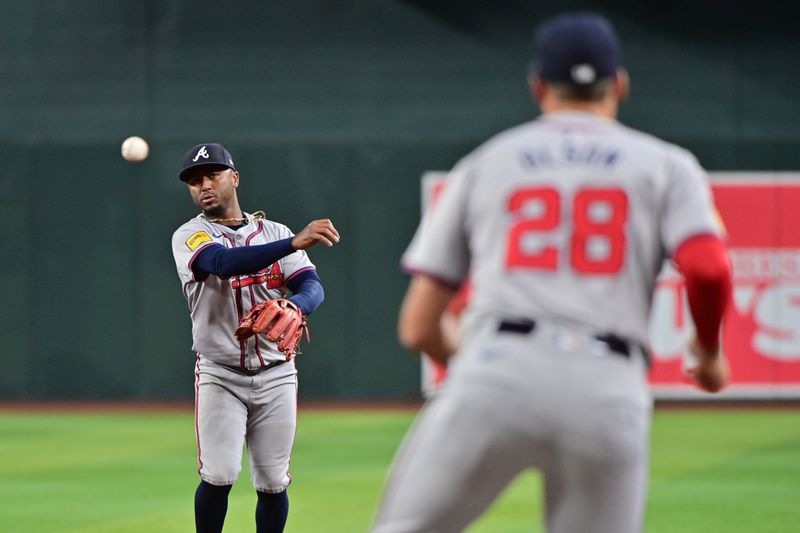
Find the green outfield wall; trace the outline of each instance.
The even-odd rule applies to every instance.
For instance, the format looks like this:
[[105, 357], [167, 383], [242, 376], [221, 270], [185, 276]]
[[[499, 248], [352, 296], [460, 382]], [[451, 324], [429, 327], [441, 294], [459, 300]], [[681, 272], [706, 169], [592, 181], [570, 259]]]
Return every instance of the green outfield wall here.
[[[419, 177], [427, 169], [446, 169], [489, 135], [535, 116], [525, 85], [531, 29], [538, 20], [566, 8], [592, 8], [612, 18], [623, 40], [634, 93], [620, 115], [624, 122], [692, 148], [706, 167], [715, 170], [800, 170], [800, 32], [796, 28], [800, 7], [790, 2], [563, 2], [326, 1], [274, 2], [32, 0], [28, 2], [0, 1], [0, 159], [6, 166], [0, 178], [0, 215], [4, 227], [0, 265], [0, 399], [183, 399], [192, 397], [194, 356], [190, 348], [190, 323], [170, 249], [171, 232], [196, 212], [177, 173], [181, 153], [198, 142], [223, 142], [233, 154], [242, 177], [240, 200], [245, 211], [265, 210], [269, 217], [299, 230], [310, 218], [331, 217], [343, 236], [339, 247], [310, 250], [326, 289], [327, 301], [311, 319], [311, 342], [299, 360], [302, 399], [408, 399], [419, 395], [418, 361], [398, 346], [395, 335], [396, 314], [407, 281], [397, 262], [419, 219]], [[127, 163], [118, 155], [121, 140], [136, 133], [151, 141], [151, 157], [137, 166]]]

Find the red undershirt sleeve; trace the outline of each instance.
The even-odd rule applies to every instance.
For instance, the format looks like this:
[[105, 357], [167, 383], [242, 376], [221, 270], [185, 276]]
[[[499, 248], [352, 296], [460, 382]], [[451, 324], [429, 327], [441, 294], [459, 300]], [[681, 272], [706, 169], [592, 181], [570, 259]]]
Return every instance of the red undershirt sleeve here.
[[688, 239], [680, 245], [674, 255], [674, 262], [685, 279], [689, 309], [696, 327], [698, 340], [704, 349], [715, 351], [719, 346], [719, 336], [723, 316], [730, 300], [732, 289], [732, 270], [725, 245], [719, 237], [711, 235], [703, 235]]

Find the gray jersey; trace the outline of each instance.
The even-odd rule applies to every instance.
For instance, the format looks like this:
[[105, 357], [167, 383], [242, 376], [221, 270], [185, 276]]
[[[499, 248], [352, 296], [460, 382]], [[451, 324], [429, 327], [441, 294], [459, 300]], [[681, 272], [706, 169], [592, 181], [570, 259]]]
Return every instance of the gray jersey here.
[[277, 350], [275, 344], [258, 335], [241, 342], [233, 336], [239, 322], [252, 306], [268, 299], [286, 298], [289, 294], [286, 283], [300, 272], [315, 268], [304, 251], [296, 251], [257, 273], [223, 279], [212, 274], [203, 279], [197, 279], [192, 269], [192, 263], [199, 252], [216, 243], [229, 248], [265, 244], [294, 236], [291, 230], [284, 225], [264, 219], [254, 220], [247, 214], [250, 223], [236, 230], [206, 220], [201, 214], [183, 224], [172, 236], [172, 247], [177, 269], [188, 304], [192, 320], [193, 349], [215, 363], [250, 369], [257, 369], [273, 361], [285, 361], [285, 356]]
[[720, 233], [705, 173], [690, 152], [612, 121], [585, 112], [562, 112], [551, 114], [499, 134], [465, 157], [450, 174], [449, 184], [436, 207], [425, 216], [403, 259], [404, 267], [458, 286], [469, 273], [474, 286], [473, 298], [463, 324], [466, 332], [479, 317], [519, 317], [560, 322], [591, 332], [612, 332], [646, 344], [653, 285], [665, 259], [683, 242], [694, 235]]

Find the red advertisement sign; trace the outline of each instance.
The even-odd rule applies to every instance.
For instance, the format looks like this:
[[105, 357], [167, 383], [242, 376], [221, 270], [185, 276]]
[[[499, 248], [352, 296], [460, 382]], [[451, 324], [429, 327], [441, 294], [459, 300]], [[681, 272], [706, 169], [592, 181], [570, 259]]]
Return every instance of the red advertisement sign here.
[[[711, 173], [711, 181], [716, 205], [728, 231], [728, 245], [734, 273], [734, 299], [727, 313], [723, 333], [723, 347], [732, 369], [732, 383], [724, 392], [714, 397], [793, 398], [800, 397], [800, 173]], [[681, 278], [675, 270], [667, 266], [659, 279], [654, 297], [650, 326], [650, 339], [653, 364], [649, 377], [656, 398], [709, 398], [684, 380], [682, 369], [685, 357], [684, 347], [694, 333]], [[431, 172], [423, 178], [423, 206], [431, 206], [442, 187], [444, 174]], [[423, 362], [423, 390], [428, 392], [445, 377], [443, 370]]]
[[[732, 383], [722, 396], [783, 397], [800, 397], [800, 175], [760, 173], [712, 173], [712, 186], [716, 205], [727, 228], [729, 249], [734, 275], [733, 301], [726, 316], [723, 333], [723, 347], [732, 369]], [[691, 396], [695, 392], [682, 379], [683, 347], [693, 330], [688, 311], [683, 284], [674, 270], [666, 269], [658, 283], [651, 317], [650, 340], [655, 363], [649, 377], [657, 396]]]

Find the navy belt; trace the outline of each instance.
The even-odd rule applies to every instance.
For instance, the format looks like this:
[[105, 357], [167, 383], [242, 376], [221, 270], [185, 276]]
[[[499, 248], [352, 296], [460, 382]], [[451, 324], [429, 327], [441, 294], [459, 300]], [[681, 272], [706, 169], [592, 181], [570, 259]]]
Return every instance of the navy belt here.
[[283, 364], [288, 361], [282, 360], [276, 360], [278, 361], [273, 361], [259, 368], [250, 369], [239, 367], [224, 365], [233, 370], [251, 376], [256, 375], [262, 372], [275, 367]]
[[[594, 336], [595, 339], [605, 344], [612, 354], [621, 356], [629, 359], [637, 347], [649, 367], [650, 363], [647, 349], [639, 344], [627, 340], [613, 333], [611, 334], [599, 334]], [[534, 331], [536, 327], [536, 322], [532, 320], [524, 319], [518, 320], [502, 320], [499, 324], [497, 331], [526, 335]]]

